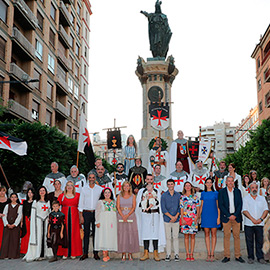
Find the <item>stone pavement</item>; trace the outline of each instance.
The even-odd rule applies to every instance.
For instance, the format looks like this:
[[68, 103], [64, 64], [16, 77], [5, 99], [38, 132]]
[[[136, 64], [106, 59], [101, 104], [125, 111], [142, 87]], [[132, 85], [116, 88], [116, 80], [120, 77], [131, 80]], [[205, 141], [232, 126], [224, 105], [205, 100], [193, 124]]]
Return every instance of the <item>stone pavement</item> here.
[[[73, 270], [100, 269], [125, 270], [128, 268], [129, 270], [136, 269], [142, 270], [145, 269], [152, 269], [156, 270], [161, 269], [176, 269], [185, 268], [191, 270], [197, 270], [201, 269], [216, 270], [216, 269], [223, 270], [235, 270], [233, 269], [242, 270], [251, 270], [270, 269], [270, 264], [262, 265], [256, 262], [252, 266], [246, 263], [242, 264], [234, 260], [233, 251], [233, 239], [231, 236], [231, 261], [225, 264], [221, 263], [221, 259], [223, 258], [223, 234], [220, 230], [218, 233], [218, 238], [216, 250], [216, 255], [217, 261], [211, 263], [205, 261], [206, 256], [204, 240], [204, 232], [199, 232], [196, 237], [196, 243], [194, 256], [196, 261], [192, 262], [185, 262], [185, 257], [184, 242], [183, 235], [179, 235], [180, 251], [180, 262], [164, 262], [166, 261], [156, 262], [151, 259], [144, 262], [139, 261], [140, 254], [134, 254], [134, 261], [129, 261], [121, 262], [121, 254], [111, 253], [110, 255], [112, 259], [106, 263], [89, 258], [84, 261], [79, 261], [78, 259], [72, 260], [62, 260], [52, 263], [46, 261], [27, 263], [21, 259], [13, 260], [0, 260], [0, 270], [63, 270]], [[244, 237], [244, 233], [241, 233], [241, 251], [244, 259], [247, 260]], [[165, 253], [162, 253], [160, 257], [165, 259]]]

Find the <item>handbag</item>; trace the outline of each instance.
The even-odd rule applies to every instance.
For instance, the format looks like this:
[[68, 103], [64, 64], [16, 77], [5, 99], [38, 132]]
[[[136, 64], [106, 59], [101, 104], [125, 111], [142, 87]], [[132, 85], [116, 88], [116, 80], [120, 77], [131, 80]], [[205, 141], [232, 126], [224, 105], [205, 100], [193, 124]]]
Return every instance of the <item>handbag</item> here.
[[[185, 219], [186, 224], [185, 225], [191, 226], [193, 221], [192, 218], [183, 217], [184, 221]], [[184, 224], [182, 224], [182, 219], [180, 218], [179, 222], [180, 226], [184, 226]]]

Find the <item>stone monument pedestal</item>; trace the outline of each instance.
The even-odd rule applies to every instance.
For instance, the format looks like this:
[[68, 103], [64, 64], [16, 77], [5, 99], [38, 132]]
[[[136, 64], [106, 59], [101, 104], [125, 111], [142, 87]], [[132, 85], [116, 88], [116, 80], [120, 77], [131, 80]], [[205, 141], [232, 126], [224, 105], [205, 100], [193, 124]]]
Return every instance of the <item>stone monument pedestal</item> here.
[[159, 57], [157, 58], [148, 58], [146, 62], [143, 58], [139, 57], [137, 61], [138, 65], [135, 73], [138, 77], [140, 81], [142, 86], [143, 106], [143, 126], [141, 132], [141, 138], [139, 142], [139, 153], [142, 159], [143, 166], [148, 167], [148, 156], [149, 152], [148, 145], [152, 138], [159, 136], [159, 131], [153, 128], [151, 125], [149, 110], [149, 106], [151, 102], [159, 102], [168, 103], [170, 107], [169, 126], [166, 130], [160, 131], [160, 137], [167, 141], [168, 146], [167, 151], [168, 151], [170, 146], [173, 139], [173, 132], [171, 126], [172, 117], [171, 112], [171, 90], [172, 84], [174, 80], [178, 73], [177, 69], [174, 65], [174, 59], [171, 55], [167, 59]]

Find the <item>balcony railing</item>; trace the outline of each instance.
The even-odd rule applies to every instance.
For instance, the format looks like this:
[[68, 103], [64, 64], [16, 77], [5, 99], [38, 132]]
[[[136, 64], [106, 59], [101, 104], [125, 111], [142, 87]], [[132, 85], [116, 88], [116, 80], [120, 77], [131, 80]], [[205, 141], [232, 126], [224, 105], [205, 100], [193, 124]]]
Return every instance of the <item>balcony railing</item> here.
[[12, 37], [21, 44], [21, 46], [25, 49], [33, 56], [35, 55], [35, 49], [32, 45], [22, 33], [15, 27], [13, 27]]
[[71, 15], [68, 11], [68, 10], [65, 5], [63, 1], [60, 1], [60, 4], [59, 9], [62, 13], [65, 19], [67, 24], [70, 25], [71, 25]]
[[32, 27], [34, 30], [37, 27], [38, 23], [38, 21], [36, 17], [29, 7], [25, 2], [24, 0], [14, 0], [14, 5], [18, 7], [18, 9], [20, 12], [25, 18]]
[[60, 113], [66, 118], [68, 117], [68, 112], [67, 108], [61, 103], [62, 102], [56, 101], [56, 109], [55, 107], [56, 111], [58, 111]]
[[[31, 77], [18, 66], [14, 63], [10, 63], [10, 72], [9, 70], [10, 75], [12, 75], [16, 78], [23, 83], [26, 81], [32, 80], [31, 79]], [[33, 85], [31, 84], [26, 84], [30, 87], [33, 88]]]
[[27, 121], [32, 122], [33, 120], [31, 116], [31, 112], [25, 107], [14, 100], [10, 99], [9, 102], [9, 110], [13, 112], [27, 120]]
[[72, 69], [72, 62], [70, 58], [67, 58], [62, 50], [58, 49], [58, 59], [65, 65], [67, 69]]
[[68, 85], [64, 78], [61, 76], [57, 74], [56, 79], [57, 77], [56, 84], [60, 86], [63, 92], [64, 90], [65, 94], [68, 94]]
[[59, 28], [59, 34], [62, 39], [64, 42], [66, 47], [69, 47], [70, 45], [70, 38], [62, 25], [60, 25]]

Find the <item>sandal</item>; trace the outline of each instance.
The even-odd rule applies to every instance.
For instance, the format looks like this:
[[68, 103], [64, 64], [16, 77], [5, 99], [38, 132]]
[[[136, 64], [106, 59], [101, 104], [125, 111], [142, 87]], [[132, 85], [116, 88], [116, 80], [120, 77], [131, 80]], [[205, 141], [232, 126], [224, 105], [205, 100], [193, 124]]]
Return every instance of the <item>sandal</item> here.
[[211, 254], [208, 254], [206, 261], [208, 262], [211, 261]]
[[190, 257], [188, 256], [191, 254], [186, 253], [186, 261], [190, 261]]
[[128, 255], [129, 261], [133, 261], [132, 254], [130, 252]]
[[212, 255], [211, 256], [211, 260], [209, 261], [213, 262], [215, 261], [215, 259], [214, 254]]
[[195, 261], [194, 256], [193, 258], [193, 253], [191, 253], [190, 256], [190, 261]]
[[122, 253], [122, 261], [125, 261], [126, 259], [126, 253]]

